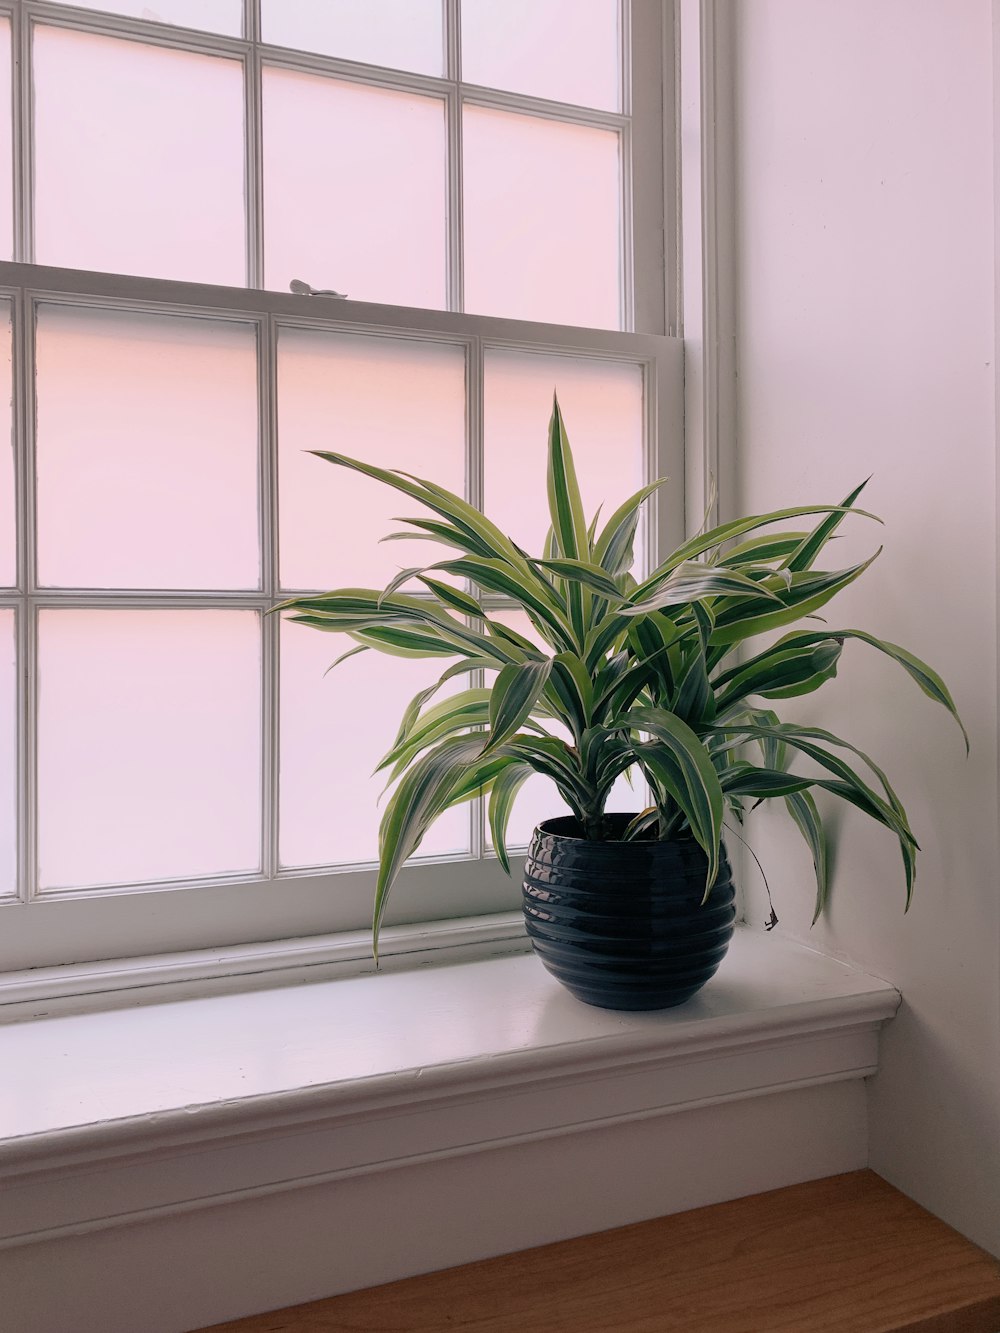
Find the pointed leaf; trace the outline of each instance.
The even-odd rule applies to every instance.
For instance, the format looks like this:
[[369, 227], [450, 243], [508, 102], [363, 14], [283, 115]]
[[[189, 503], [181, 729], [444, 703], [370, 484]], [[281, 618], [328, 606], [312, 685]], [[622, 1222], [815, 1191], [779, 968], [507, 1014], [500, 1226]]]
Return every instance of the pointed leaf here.
[[829, 863], [826, 833], [815, 801], [810, 793], [804, 791], [786, 796], [784, 803], [806, 842], [812, 855], [816, 881], [816, 897], [812, 925], [817, 921], [827, 901], [829, 889]]
[[[811, 568], [814, 561], [843, 519], [844, 512], [830, 514], [801, 542], [799, 546], [785, 561], [787, 568], [793, 571], [803, 571]], [[848, 511], [871, 479], [870, 476], [853, 490], [842, 503], [841, 510]]]
[[516, 797], [527, 780], [535, 772], [529, 764], [522, 762], [513, 762], [494, 781], [489, 798], [488, 815], [491, 839], [498, 858], [508, 876], [511, 872], [506, 842], [506, 835], [510, 817]]
[[648, 752], [645, 746], [640, 747], [644, 766], [652, 760], [656, 761], [656, 775], [659, 780], [673, 766], [676, 790], [671, 792], [689, 820], [692, 833], [707, 855], [709, 864], [705, 896], [714, 884], [718, 872], [725, 799], [717, 775], [705, 746], [691, 728], [679, 718], [662, 709], [640, 708], [631, 711], [629, 726], [653, 736], [665, 753]]
[[544, 689], [552, 670], [552, 660], [546, 659], [504, 667], [498, 676], [490, 694], [489, 713], [490, 734], [487, 751], [503, 745], [520, 727], [530, 715]]
[[701, 598], [721, 596], [743, 596], [770, 602], [779, 601], [778, 595], [739, 570], [690, 561], [681, 564], [660, 585], [654, 593], [640, 601], [620, 608], [622, 614], [631, 616], [640, 615], [667, 607], [691, 602]]

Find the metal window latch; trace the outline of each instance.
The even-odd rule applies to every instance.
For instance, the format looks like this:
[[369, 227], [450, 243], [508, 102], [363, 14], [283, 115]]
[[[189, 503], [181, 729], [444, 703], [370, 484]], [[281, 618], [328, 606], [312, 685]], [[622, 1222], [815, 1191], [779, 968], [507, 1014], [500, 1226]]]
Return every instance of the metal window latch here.
[[297, 278], [290, 281], [289, 290], [294, 294], [331, 297], [339, 299], [346, 299], [346, 294], [329, 289], [315, 289], [308, 283]]

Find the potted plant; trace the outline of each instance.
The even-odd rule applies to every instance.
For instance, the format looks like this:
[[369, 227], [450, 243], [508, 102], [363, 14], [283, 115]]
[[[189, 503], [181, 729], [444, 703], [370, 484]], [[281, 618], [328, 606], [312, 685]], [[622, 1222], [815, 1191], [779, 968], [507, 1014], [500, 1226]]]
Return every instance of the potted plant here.
[[[495, 853], [509, 874], [506, 830], [515, 795], [532, 772], [549, 776], [571, 814], [541, 823], [529, 848], [523, 885], [527, 930], [545, 965], [581, 999], [610, 1008], [659, 1008], [683, 1002], [716, 971], [731, 937], [736, 909], [722, 834], [727, 816], [741, 823], [746, 802], [780, 799], [809, 845], [816, 874], [816, 917], [828, 892], [827, 841], [814, 789], [842, 798], [891, 831], [900, 843], [908, 907], [918, 847], [904, 808], [884, 772], [858, 748], [820, 728], [780, 721], [771, 702], [812, 692], [834, 676], [846, 640], [858, 640], [888, 655], [931, 697], [959, 718], [944, 681], [912, 653], [861, 630], [810, 626], [785, 633], [750, 656], [733, 656], [748, 638], [781, 630], [814, 613], [867, 570], [878, 554], [842, 570], [818, 571], [814, 565], [840, 524], [853, 508], [865, 482], [837, 505], [804, 506], [751, 516], [702, 531], [679, 546], [640, 582], [632, 575], [633, 547], [641, 507], [665, 479], [644, 487], [603, 522], [586, 520], [562, 414], [556, 399], [549, 428], [547, 486], [551, 525], [542, 555], [529, 556], [468, 502], [431, 482], [334, 453], [314, 451], [328, 462], [363, 473], [420, 502], [430, 514], [401, 520], [412, 531], [449, 549], [443, 561], [400, 572], [385, 589], [346, 588], [282, 603], [297, 622], [350, 637], [354, 645], [341, 658], [369, 650], [443, 660], [441, 677], [406, 706], [394, 744], [380, 765], [394, 786], [382, 820], [373, 925], [375, 951], [387, 899], [398, 872], [440, 812], [484, 792]], [[637, 774], [648, 786], [652, 803], [632, 816], [605, 813], [608, 794], [622, 773]], [[493, 617], [479, 597], [499, 593], [526, 614], [543, 647]], [[474, 670], [488, 683], [433, 701], [443, 684]], [[796, 757], [812, 761], [812, 776], [789, 771]], [[802, 530], [773, 529], [806, 516], [816, 525]], [[414, 578], [423, 586], [422, 597], [401, 591]]]

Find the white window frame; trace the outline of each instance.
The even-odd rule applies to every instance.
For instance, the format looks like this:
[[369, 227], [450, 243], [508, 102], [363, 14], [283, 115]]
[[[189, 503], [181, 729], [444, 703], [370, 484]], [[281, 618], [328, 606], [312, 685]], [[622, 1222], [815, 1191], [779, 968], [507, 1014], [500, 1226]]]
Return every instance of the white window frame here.
[[[17, 898], [0, 904], [0, 971], [203, 948], [226, 949], [253, 941], [334, 935], [357, 929], [359, 903], [369, 910], [373, 868], [277, 871], [277, 620], [262, 615], [262, 778], [265, 806], [260, 875], [178, 881], [37, 895], [34, 847], [35, 720], [36, 610], [44, 606], [241, 606], [263, 611], [279, 600], [273, 539], [277, 461], [274, 393], [277, 331], [283, 326], [449, 342], [465, 350], [469, 499], [482, 501], [483, 353], [492, 347], [633, 363], [643, 369], [648, 475], [672, 475], [680, 484], [662, 490], [647, 533], [647, 558], [655, 558], [659, 532], [680, 533], [684, 526], [683, 371], [680, 342], [664, 334], [676, 328], [677, 263], [664, 261], [663, 218], [669, 216], [673, 186], [672, 153], [648, 127], [672, 102], [673, 11], [659, 0], [624, 3], [625, 65], [637, 74], [634, 120], [461, 85], [457, 46], [458, 0], [449, 0], [448, 78], [441, 80], [259, 46], [251, 40], [227, 38], [30, 0], [0, 6], [12, 19], [19, 71], [15, 77], [15, 263], [0, 265], [0, 293], [12, 301], [15, 336], [15, 427], [20, 561], [18, 590], [0, 593], [0, 607], [17, 607], [21, 694], [18, 711], [18, 823], [21, 850]], [[328, 302], [261, 290], [260, 68], [264, 60], [292, 68], [363, 80], [378, 86], [446, 90], [451, 140], [449, 303], [461, 305], [460, 152], [455, 152], [461, 100], [619, 127], [625, 138], [623, 236], [635, 225], [636, 243], [625, 247], [623, 325], [638, 332], [601, 331], [349, 301]], [[259, 593], [109, 593], [38, 588], [29, 556], [34, 547], [32, 331], [36, 306], [48, 302], [246, 321], [258, 326], [262, 585]], [[40, 267], [31, 263], [31, 161], [20, 146], [30, 140], [31, 96], [26, 77], [30, 22], [37, 20], [184, 49], [240, 56], [247, 69], [248, 287], [239, 289]], [[396, 920], [409, 922], [496, 913], [515, 907], [519, 892], [474, 836], [471, 857], [435, 858], [406, 868], [395, 893]], [[259, 0], [246, 0], [246, 32], [259, 33]], [[634, 197], [629, 183], [642, 183]]]

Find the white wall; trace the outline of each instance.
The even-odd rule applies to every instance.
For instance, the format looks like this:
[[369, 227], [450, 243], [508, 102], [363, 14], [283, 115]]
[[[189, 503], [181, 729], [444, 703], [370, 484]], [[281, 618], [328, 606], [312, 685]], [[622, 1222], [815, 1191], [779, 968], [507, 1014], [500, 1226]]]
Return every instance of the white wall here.
[[[904, 918], [901, 869], [892, 837], [858, 817], [843, 818], [830, 918], [810, 932], [812, 866], [777, 812], [756, 819], [751, 841], [766, 866], [783, 930], [896, 983], [905, 1006], [883, 1037], [883, 1067], [871, 1086], [871, 1166], [976, 1241], [1000, 1254], [1000, 892], [998, 888], [994, 292], [994, 135], [992, 18], [989, 0], [737, 0], [737, 506], [765, 509], [802, 502], [837, 502], [860, 478], [875, 473], [864, 499], [887, 522], [884, 530], [854, 519], [850, 537], [836, 544], [834, 568], [885, 541], [885, 553], [865, 578], [829, 608], [830, 625], [867, 628], [928, 658], [951, 685], [974, 742], [970, 760], [951, 722], [896, 670], [859, 644], [846, 646], [838, 681], [796, 709], [869, 749], [896, 781], [923, 847], [913, 908]], [[749, 888], [751, 918], [763, 918], [762, 895]]]

